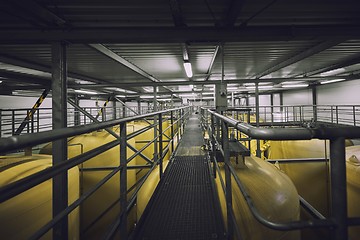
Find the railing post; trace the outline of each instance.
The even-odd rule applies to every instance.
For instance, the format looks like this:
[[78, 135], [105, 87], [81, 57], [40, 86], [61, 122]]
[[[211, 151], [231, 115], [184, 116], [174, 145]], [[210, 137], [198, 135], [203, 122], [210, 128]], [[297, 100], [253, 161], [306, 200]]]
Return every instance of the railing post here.
[[212, 149], [211, 154], [213, 165], [213, 170], [214, 178], [216, 178], [216, 164], [214, 158], [215, 158], [216, 148], [216, 144], [214, 136], [215, 132], [215, 122], [214, 118], [215, 118], [212, 114], [210, 115], [211, 119], [211, 135], [210, 137]]
[[2, 111], [0, 108], [0, 139], [2, 136]]
[[356, 126], [356, 108], [357, 107], [353, 106], [353, 118], [354, 126]]
[[333, 106], [331, 106], [331, 123], [333, 123]]
[[346, 174], [345, 151], [345, 138], [341, 137], [334, 139], [330, 139], [330, 154], [331, 188], [331, 215], [336, 224], [334, 231], [333, 229], [332, 240], [341, 240], [348, 239], [347, 222], [347, 201], [346, 178]]
[[174, 151], [174, 125], [173, 127], [174, 123], [174, 118], [173, 120], [174, 116], [173, 111], [171, 111], [170, 114], [170, 119], [171, 129], [170, 127], [171, 133], [171, 153], [175, 152]]
[[14, 110], [10, 111], [12, 112], [12, 135], [16, 134], [15, 133], [15, 111]]
[[338, 119], [339, 121], [338, 116], [338, 106], [336, 106], [336, 124], [338, 124]]
[[160, 178], [162, 177], [163, 173], [163, 129], [162, 125], [163, 121], [162, 118], [162, 114], [160, 113], [158, 117], [159, 119], [159, 155], [160, 159], [159, 164], [159, 174]]
[[224, 155], [224, 160], [225, 166], [224, 164], [225, 172], [226, 192], [226, 202], [227, 214], [228, 234], [228, 239], [232, 239], [233, 237], [233, 232], [232, 211], [232, 195], [231, 178], [231, 174], [229, 166], [231, 164], [230, 161], [230, 157], [228, 131], [228, 125], [226, 122], [222, 122], [222, 139]]
[[120, 228], [120, 239], [122, 240], [126, 240], [127, 238], [127, 215], [126, 211], [127, 207], [127, 148], [126, 146], [127, 142], [126, 123], [121, 123], [120, 126], [120, 168], [121, 166], [120, 175], [120, 212], [121, 216], [120, 223], [121, 221]]

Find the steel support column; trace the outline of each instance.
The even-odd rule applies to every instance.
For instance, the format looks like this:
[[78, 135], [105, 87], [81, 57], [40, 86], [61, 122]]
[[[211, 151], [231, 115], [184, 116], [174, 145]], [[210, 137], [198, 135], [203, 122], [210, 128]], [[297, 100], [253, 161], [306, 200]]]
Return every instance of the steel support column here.
[[125, 240], [127, 239], [127, 215], [126, 211], [127, 207], [127, 146], [127, 142], [126, 123], [122, 123], [121, 125], [120, 123], [120, 167], [122, 167], [120, 171], [120, 212], [121, 216], [120, 223], [121, 221], [120, 228], [120, 239]]
[[312, 96], [313, 112], [313, 119], [316, 123], [317, 119], [317, 88], [316, 86], [312, 86]]
[[233, 233], [234, 227], [233, 229], [232, 214], [232, 197], [231, 178], [231, 174], [229, 166], [230, 164], [230, 154], [228, 134], [228, 124], [224, 122], [222, 122], [222, 146], [224, 154], [224, 160], [225, 166], [224, 164], [225, 172], [226, 192], [226, 202], [227, 214], [228, 234], [228, 239], [232, 239], [233, 237]]
[[[80, 125], [80, 113], [78, 109], [74, 108], [74, 125], [76, 126]], [[74, 103], [79, 106], [79, 98], [77, 94], [75, 94], [74, 99]]]
[[348, 239], [347, 222], [347, 201], [346, 178], [346, 173], [345, 150], [345, 138], [341, 137], [334, 139], [330, 139], [330, 163], [331, 185], [331, 216], [335, 222], [337, 226], [333, 231], [332, 238], [334, 240], [341, 240]]
[[[154, 140], [155, 138], [154, 145], [154, 162], [156, 162], [157, 161], [159, 156], [158, 155], [158, 134], [157, 119], [157, 115], [155, 115], [154, 118]], [[156, 112], [157, 110], [157, 88], [158, 87], [154, 86], [153, 91], [154, 96], [153, 103], [153, 111]]]
[[[175, 148], [174, 145], [174, 137], [175, 139], [174, 132], [174, 115], [172, 110], [170, 113], [170, 119], [171, 129], [170, 127], [171, 134], [170, 134], [172, 142], [171, 140], [171, 153], [173, 153]], [[1, 117], [0, 115], [0, 119], [1, 121]]]
[[[66, 52], [66, 44], [57, 42], [52, 44], [52, 113], [53, 129], [63, 128], [67, 127], [67, 75]], [[53, 217], [54, 217], [64, 210], [68, 204], [68, 175], [66, 170], [65, 172], [58, 175], [53, 178], [53, 189], [52, 193], [53, 197]], [[53, 142], [52, 148], [53, 158], [53, 164], [54, 166], [67, 160], [67, 139], [65, 138]], [[66, 217], [53, 227], [53, 240], [59, 240], [68, 239], [68, 218]]]
[[113, 106], [113, 119], [117, 119], [117, 111], [116, 104], [115, 95], [112, 102]]

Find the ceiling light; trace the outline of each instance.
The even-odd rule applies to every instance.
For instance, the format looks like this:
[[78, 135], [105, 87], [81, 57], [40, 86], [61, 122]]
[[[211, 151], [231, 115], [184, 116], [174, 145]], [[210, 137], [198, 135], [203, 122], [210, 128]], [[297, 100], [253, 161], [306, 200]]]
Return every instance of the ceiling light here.
[[282, 87], [285, 88], [296, 88], [307, 87], [310, 85], [307, 83], [304, 83], [300, 84], [283, 84]]
[[79, 93], [92, 95], [96, 95], [99, 93], [96, 92], [84, 90], [73, 90], [77, 93]]
[[337, 69], [336, 69], [328, 71], [321, 73], [320, 72], [320, 76], [327, 76], [336, 75], [344, 72], [347, 70], [344, 68], [339, 68]]
[[125, 98], [125, 95], [116, 95], [116, 97], [123, 98]]
[[[267, 89], [271, 89], [274, 87], [272, 85], [266, 86], [268, 85], [264, 85], [262, 86], [258, 86], [258, 89], [263, 89], [263, 90]], [[246, 89], [250, 89], [253, 90], [257, 88], [254, 86], [247, 86]]]
[[184, 66], [187, 77], [190, 78], [193, 76], [191, 63], [189, 62], [184, 62]]
[[140, 98], [143, 99], [151, 99], [155, 97], [152, 95], [141, 95]]
[[0, 85], [3, 81], [0, 80]]
[[343, 81], [346, 79], [335, 79], [331, 80], [328, 80], [320, 82], [320, 84], [325, 84], [337, 82]]

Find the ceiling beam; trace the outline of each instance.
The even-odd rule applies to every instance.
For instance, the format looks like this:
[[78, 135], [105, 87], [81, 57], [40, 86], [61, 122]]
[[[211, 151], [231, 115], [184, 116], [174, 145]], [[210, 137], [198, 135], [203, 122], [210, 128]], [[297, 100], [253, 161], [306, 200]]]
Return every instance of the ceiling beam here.
[[[17, 57], [4, 54], [0, 54], [0, 62], [1, 62], [21, 67], [44, 72], [51, 73], [51, 66], [46, 65], [31, 61], [23, 59]], [[95, 78], [72, 72], [68, 72], [68, 77], [98, 83], [109, 82], [104, 80]]]
[[185, 25], [182, 14], [182, 11], [178, 0], [169, 0], [169, 1], [171, 12], [173, 19], [174, 25], [177, 27], [186, 27], [186, 23]]
[[323, 39], [338, 39], [340, 36], [347, 39], [360, 39], [360, 25], [329, 25], [325, 26], [268, 26], [264, 27], [256, 26], [237, 27], [229, 28], [205, 27], [189, 27], [185, 28], [167, 27], [152, 27], [96, 28], [68, 28], [28, 29], [0, 29], [1, 36], [0, 43], [7, 43], [11, 44], [22, 43], [48, 43], [52, 41], [68, 41], [74, 43], [171, 43], [196, 42], [215, 42], [213, 43], [232, 41], [236, 42], [253, 41], [276, 41], [307, 40], [316, 38]]
[[39, 84], [43, 86], [47, 86], [51, 85], [51, 79], [49, 78], [41, 77], [27, 74], [10, 72], [8, 71], [0, 70], [0, 77], [2, 77], [6, 79], [2, 81], [18, 82], [25, 83]]
[[[340, 68], [342, 68], [356, 64], [359, 64], [360, 62], [360, 53], [355, 55], [355, 57], [353, 56], [342, 61], [341, 62], [317, 69], [309, 70], [311, 71], [306, 72], [306, 76], [311, 76], [319, 74], [325, 72], [333, 70]], [[301, 76], [305, 74], [300, 74], [298, 75], [291, 76], [294, 77]]]
[[[115, 87], [113, 86], [120, 87], [125, 86], [129, 87], [150, 86], [172, 86], [195, 85], [213, 85], [221, 82], [221, 80], [199, 81], [195, 81], [189, 80], [191, 81], [173, 81], [151, 82], [124, 82], [113, 84], [75, 84], [77, 85], [70, 84], [69, 87], [78, 88], [80, 87], [86, 89], [86, 88], [93, 89], [105, 87]], [[233, 83], [242, 84], [244, 83], [267, 82], [279, 83], [287, 81], [304, 81], [313, 82], [323, 80], [339, 79], [339, 76], [328, 76], [326, 77], [310, 77], [288, 78], [273, 78], [251, 79], [235, 79], [223, 80], [229, 84]], [[358, 75], [352, 75], [341, 77], [349, 80], [360, 79], [360, 74]]]
[[[153, 82], [160, 82], [162, 81], [158, 79], [148, 73], [139, 67], [128, 61], [124, 58], [120, 56], [116, 53], [101, 44], [89, 44], [90, 47], [96, 50], [102, 54], [119, 63], [128, 68], [136, 73], [137, 73]], [[168, 89], [165, 87], [168, 91], [171, 91], [172, 90]]]
[[224, 13], [223, 20], [222, 18], [221, 26], [226, 27], [233, 27], [237, 19], [241, 12], [244, 2], [244, 0], [231, 0], [227, 9]]
[[209, 79], [211, 75], [212, 69], [216, 58], [220, 47], [219, 45], [216, 45], [214, 51], [212, 58], [210, 62], [210, 64], [206, 74], [205, 81], [209, 80]]
[[[44, 27], [59, 26], [64, 26], [68, 23], [64, 19], [58, 16], [43, 6], [32, 0], [25, 0], [27, 1], [19, 0], [7, 0], [8, 6], [7, 11], [14, 15], [23, 19], [27, 19], [31, 21], [35, 25], [39, 25]], [[20, 13], [21, 16], [17, 16]]]
[[344, 40], [345, 39], [338, 40], [340, 39], [336, 40], [332, 40], [324, 41], [313, 46], [309, 48], [304, 51], [301, 51], [294, 55], [288, 56], [275, 62], [264, 70], [260, 72], [253, 76], [253, 77], [260, 78], [269, 74], [277, 71], [288, 66], [312, 56], [323, 51], [339, 44], [343, 42]]

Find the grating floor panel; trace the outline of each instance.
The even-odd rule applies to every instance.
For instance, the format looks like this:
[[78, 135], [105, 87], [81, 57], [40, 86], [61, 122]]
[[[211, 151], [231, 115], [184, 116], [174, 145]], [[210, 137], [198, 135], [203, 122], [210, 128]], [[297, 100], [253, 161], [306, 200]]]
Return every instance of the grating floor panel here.
[[[174, 160], [168, 167], [148, 205], [138, 225], [134, 234], [133, 239], [146, 240], [197, 240], [224, 239], [224, 229], [218, 201], [216, 199], [209, 168], [208, 161], [204, 154], [193, 156], [176, 156]], [[191, 142], [192, 147], [196, 146], [200, 147], [203, 143], [199, 121], [196, 117], [189, 119], [182, 142], [180, 146], [184, 148]], [[189, 142], [183, 142], [188, 138]], [[198, 136], [193, 136], [196, 132]]]

